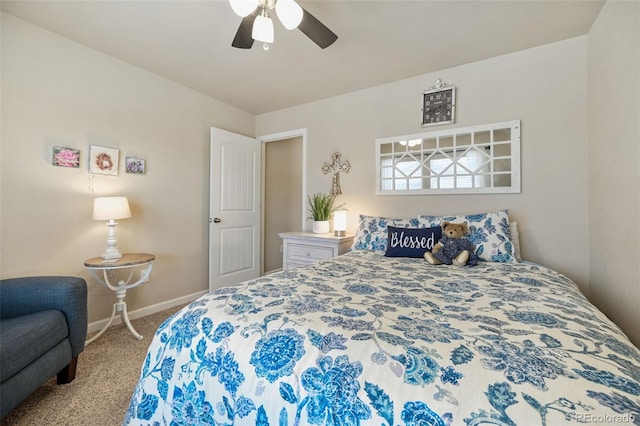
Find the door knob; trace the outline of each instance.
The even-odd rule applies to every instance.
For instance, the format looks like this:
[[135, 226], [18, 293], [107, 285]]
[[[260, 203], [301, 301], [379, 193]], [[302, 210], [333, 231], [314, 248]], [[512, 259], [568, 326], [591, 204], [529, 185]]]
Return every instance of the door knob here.
[[216, 223], [220, 223], [222, 220], [221, 219], [216, 217], [216, 218], [213, 219], [213, 222]]

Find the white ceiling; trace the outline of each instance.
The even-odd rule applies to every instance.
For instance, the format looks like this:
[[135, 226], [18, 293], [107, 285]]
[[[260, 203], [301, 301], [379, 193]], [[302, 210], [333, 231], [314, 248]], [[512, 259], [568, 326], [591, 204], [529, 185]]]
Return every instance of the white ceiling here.
[[340, 36], [333, 45], [322, 50], [298, 30], [287, 31], [275, 17], [275, 44], [266, 52], [258, 42], [249, 50], [232, 48], [231, 43], [241, 19], [233, 13], [226, 0], [99, 1], [95, 0], [65, 1], [1, 0], [2, 11], [254, 114], [260, 114], [496, 56], [586, 34], [603, 5], [604, 0], [415, 0], [299, 0], [300, 4]]

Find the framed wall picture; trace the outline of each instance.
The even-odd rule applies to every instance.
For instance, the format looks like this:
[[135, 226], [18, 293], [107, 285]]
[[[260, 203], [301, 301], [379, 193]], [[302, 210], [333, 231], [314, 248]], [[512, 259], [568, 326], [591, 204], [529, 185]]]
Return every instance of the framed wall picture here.
[[57, 146], [54, 146], [52, 150], [52, 165], [61, 167], [74, 168], [80, 168], [80, 150], [73, 148]]
[[132, 157], [125, 157], [125, 169], [126, 173], [133, 174], [138, 174], [140, 175], [145, 174], [146, 170], [145, 169], [145, 160], [140, 158]]
[[93, 174], [114, 175], [118, 175], [119, 154], [119, 150], [111, 148], [94, 145], [91, 145], [89, 159], [89, 172]]
[[422, 127], [441, 124], [455, 123], [455, 86], [446, 84], [439, 78], [434, 85], [422, 93]]

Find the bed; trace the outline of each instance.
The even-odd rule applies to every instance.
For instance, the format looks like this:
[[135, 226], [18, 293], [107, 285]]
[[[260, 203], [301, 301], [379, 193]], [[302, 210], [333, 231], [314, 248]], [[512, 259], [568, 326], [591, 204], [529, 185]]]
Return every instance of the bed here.
[[263, 425], [554, 425], [584, 423], [640, 425], [640, 352], [623, 333], [582, 295], [572, 280], [540, 264], [518, 262], [507, 216], [466, 215], [472, 234], [485, 234], [476, 245], [483, 258], [475, 267], [434, 266], [417, 257], [390, 256], [385, 233], [395, 225], [402, 228], [430, 228], [443, 217], [424, 216], [407, 220], [361, 217], [352, 252], [335, 258], [217, 290], [191, 303], [160, 326], [151, 343], [124, 422], [128, 425], [168, 424]]

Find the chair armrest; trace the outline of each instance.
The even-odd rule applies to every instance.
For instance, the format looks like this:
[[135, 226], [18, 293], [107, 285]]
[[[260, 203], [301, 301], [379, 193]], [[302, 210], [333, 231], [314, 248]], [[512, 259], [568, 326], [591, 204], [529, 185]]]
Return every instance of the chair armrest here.
[[69, 338], [73, 356], [78, 355], [83, 349], [87, 331], [87, 284], [83, 278], [68, 276], [37, 276], [6, 279], [0, 281], [0, 318], [7, 318], [34, 313], [45, 310], [61, 310], [65, 316], [69, 327]]

